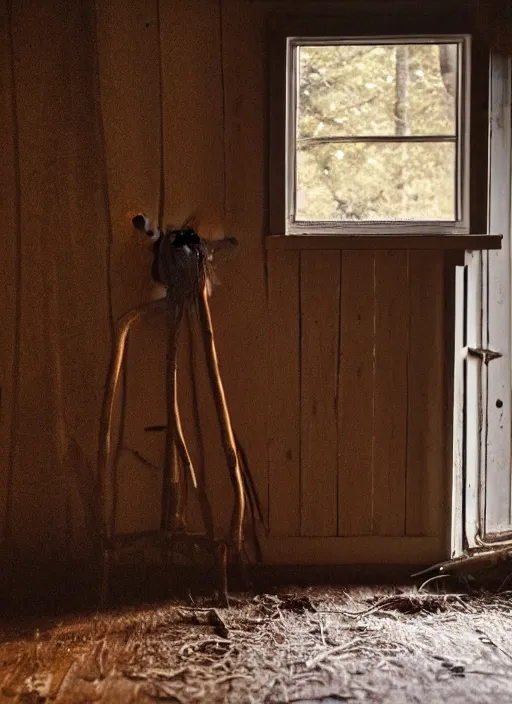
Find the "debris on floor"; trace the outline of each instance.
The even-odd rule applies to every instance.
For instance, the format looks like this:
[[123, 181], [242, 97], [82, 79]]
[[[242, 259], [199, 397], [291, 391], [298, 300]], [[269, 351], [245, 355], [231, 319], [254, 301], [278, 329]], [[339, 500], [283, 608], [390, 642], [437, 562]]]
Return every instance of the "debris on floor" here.
[[313, 587], [306, 589], [290, 589], [271, 594], [240, 594], [232, 597], [229, 609], [216, 608], [206, 601], [174, 602], [50, 620], [0, 625], [0, 702], [25, 702], [174, 702], [181, 704], [258, 704], [362, 702], [402, 704], [413, 702], [448, 702], [455, 704], [493, 704], [512, 701], [512, 591], [471, 595], [428, 592], [412, 588], [350, 587], [343, 589]]

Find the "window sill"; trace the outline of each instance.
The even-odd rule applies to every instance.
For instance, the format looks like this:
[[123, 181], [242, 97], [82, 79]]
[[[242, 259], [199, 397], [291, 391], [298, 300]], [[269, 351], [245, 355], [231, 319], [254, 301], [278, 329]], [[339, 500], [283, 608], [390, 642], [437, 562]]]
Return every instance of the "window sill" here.
[[270, 235], [265, 238], [267, 250], [377, 250], [381, 249], [390, 250], [404, 249], [411, 250], [443, 250], [460, 251], [497, 250], [501, 249], [502, 235], [481, 235], [475, 234], [453, 235], [430, 235], [426, 234], [404, 235], [370, 235], [366, 234], [350, 235]]

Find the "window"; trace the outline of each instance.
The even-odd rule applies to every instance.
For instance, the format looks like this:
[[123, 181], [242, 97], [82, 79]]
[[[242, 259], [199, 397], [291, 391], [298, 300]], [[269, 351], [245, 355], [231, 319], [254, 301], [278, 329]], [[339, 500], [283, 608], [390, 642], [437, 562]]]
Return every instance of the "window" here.
[[391, 39], [348, 41], [289, 39], [287, 72], [289, 77], [287, 140], [287, 179], [288, 231], [317, 227], [376, 226], [416, 225], [467, 231], [467, 197], [463, 167], [465, 139], [464, 83], [461, 79], [469, 76], [463, 59], [467, 54], [468, 38], [456, 37], [447, 39]]
[[[486, 196], [487, 126], [488, 57], [479, 42], [474, 42], [467, 23], [435, 19], [424, 22], [426, 28], [437, 26], [437, 32], [421, 34], [416, 31], [421, 21], [410, 22], [411, 32], [358, 33], [368, 22], [339, 19], [322, 21], [296, 19], [282, 22], [272, 38], [270, 108], [270, 234], [461, 234], [485, 231]], [[392, 30], [393, 18], [373, 18], [373, 26]], [[475, 55], [484, 60], [476, 69], [476, 78], [470, 75]], [[480, 164], [479, 175], [470, 174], [470, 154], [473, 165]], [[483, 107], [473, 120], [473, 103]], [[445, 32], [443, 27], [459, 27], [459, 32]], [[345, 33], [333, 34], [338, 25]], [[478, 189], [478, 203], [471, 203]]]

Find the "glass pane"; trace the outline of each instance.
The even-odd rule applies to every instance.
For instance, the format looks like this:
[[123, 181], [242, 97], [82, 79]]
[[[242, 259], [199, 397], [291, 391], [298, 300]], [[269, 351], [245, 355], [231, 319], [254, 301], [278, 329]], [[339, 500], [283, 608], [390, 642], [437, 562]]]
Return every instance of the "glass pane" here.
[[456, 220], [455, 187], [456, 149], [454, 143], [392, 143], [346, 143], [312, 144], [297, 153], [296, 221], [335, 221], [339, 222], [395, 220], [452, 221]]
[[336, 136], [455, 135], [458, 76], [458, 44], [449, 44], [347, 45], [298, 46], [298, 113], [297, 117], [298, 139]]

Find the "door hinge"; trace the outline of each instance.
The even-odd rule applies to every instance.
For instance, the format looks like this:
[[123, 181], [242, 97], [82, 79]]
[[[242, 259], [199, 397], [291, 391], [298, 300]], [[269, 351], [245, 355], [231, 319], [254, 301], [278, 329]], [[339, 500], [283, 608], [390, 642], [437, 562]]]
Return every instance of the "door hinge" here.
[[490, 361], [503, 357], [502, 353], [495, 351], [487, 349], [481, 348], [474, 348], [468, 347], [467, 350], [469, 356], [477, 357], [481, 359], [487, 366]]

